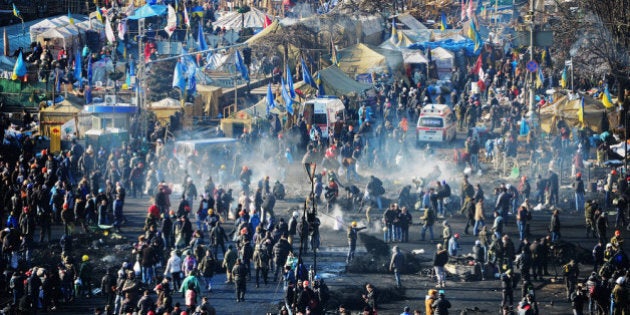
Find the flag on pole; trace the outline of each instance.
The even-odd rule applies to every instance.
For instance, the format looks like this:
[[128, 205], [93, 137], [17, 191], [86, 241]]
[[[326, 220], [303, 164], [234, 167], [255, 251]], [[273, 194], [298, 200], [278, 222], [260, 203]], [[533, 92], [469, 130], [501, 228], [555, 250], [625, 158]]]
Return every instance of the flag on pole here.
[[269, 111], [275, 107], [274, 95], [272, 91], [271, 82], [269, 82], [268, 85], [267, 93], [266, 98], [266, 102], [267, 106], [266, 107], [266, 111], [267, 115], [271, 112]]
[[263, 29], [266, 28], [272, 24], [272, 21], [266, 14], [265, 17], [263, 25]]
[[80, 53], [81, 52], [77, 50], [75, 57], [74, 77], [78, 82], [79, 84], [79, 88], [83, 87], [82, 86], [82, 58]]
[[582, 98], [580, 101], [580, 108], [578, 108], [578, 121], [582, 123], [583, 125], [584, 121], [584, 96], [582, 96]]
[[172, 83], [172, 87], [178, 87], [180, 90], [182, 94], [183, 94], [186, 88], [186, 81], [185, 76], [186, 70], [185, 65], [182, 59], [180, 59], [176, 64], [174, 70]]
[[602, 97], [602, 101], [603, 105], [607, 108], [611, 108], [613, 107], [613, 103], [611, 95], [609, 91], [608, 86], [606, 86]]
[[561, 75], [560, 84], [562, 88], [566, 88], [567, 84], [567, 73], [566, 68], [565, 66]]
[[480, 49], [482, 45], [481, 36], [477, 29], [473, 19], [471, 19], [468, 31], [468, 36], [475, 44], [475, 51], [479, 50]]
[[294, 111], [293, 110], [293, 100], [290, 95], [285, 86], [285, 84], [284, 79], [281, 79], [281, 93], [283, 100], [284, 100], [286, 109], [289, 114], [293, 115]]
[[169, 4], [167, 8], [168, 13], [167, 14], [167, 21], [166, 26], [164, 29], [166, 33], [167, 33], [169, 37], [173, 34], [176, 29], [177, 25], [177, 17], [175, 9]]
[[128, 69], [126, 72], [125, 80], [125, 84], [127, 87], [127, 89], [130, 89], [131, 87], [131, 77], [130, 72]]
[[110, 44], [112, 44], [116, 41], [116, 37], [114, 33], [113, 29], [111, 25], [111, 22], [108, 17], [107, 17], [105, 21], [105, 34], [107, 39]]
[[295, 98], [295, 91], [294, 89], [292, 75], [289, 67], [287, 63], [286, 71], [287, 81], [288, 91], [289, 91], [292, 98]]
[[530, 130], [530, 128], [527, 121], [525, 117], [522, 117], [521, 119], [519, 135], [521, 136], [525, 136], [529, 134]]
[[540, 67], [538, 70], [538, 73], [535, 84], [536, 84], [536, 88], [541, 88], [544, 84], [544, 76]]
[[483, 63], [482, 59], [482, 55], [481, 53], [478, 57], [476, 62], [473, 68], [472, 69], [471, 73], [479, 73], [479, 71], [482, 67], [482, 63]]
[[448, 27], [447, 19], [444, 13], [442, 11], [441, 16], [441, 20], [440, 29], [443, 31], [449, 28]]
[[187, 27], [188, 28], [190, 28], [190, 20], [188, 16], [187, 8], [186, 7], [184, 3], [183, 9], [183, 13], [184, 23]]
[[187, 91], [188, 95], [194, 95], [196, 92], [196, 77], [197, 67], [190, 67], [190, 71], [188, 71], [189, 77], [188, 75], [187, 86]]
[[68, 14], [67, 14], [70, 25], [74, 25], [75, 23], [75, 21], [70, 12], [70, 9], [68, 9]]
[[191, 16], [196, 17], [204, 18], [204, 11], [203, 6], [199, 5], [195, 5], [197, 6], [192, 7], [191, 12]]
[[118, 37], [121, 41], [124, 40], [124, 37], [127, 31], [127, 20], [125, 19], [118, 21], [118, 28], [117, 26], [118, 33]]
[[338, 60], [337, 53], [334, 43], [331, 36], [331, 60], [332, 64], [338, 66], [339, 64]]
[[398, 35], [398, 33], [396, 21], [394, 18], [392, 21], [392, 27], [390, 39], [392, 42], [397, 43]]
[[96, 15], [97, 19], [101, 22], [103, 22], [103, 17], [100, 9], [97, 5], [96, 7]]
[[[60, 69], [56, 69], [55, 72], [55, 92], [59, 94], [60, 92], [61, 94], [61, 86], [62, 80], [61, 75], [62, 71]], [[54, 103], [54, 100], [53, 101]]]
[[22, 52], [20, 52], [13, 69], [12, 77], [10, 77], [14, 80], [16, 80], [19, 78], [24, 76], [27, 72], [27, 68], [25, 63], [24, 62]]
[[482, 67], [480, 67], [478, 71], [478, 81], [477, 83], [480, 91], [484, 91], [486, 87], [485, 82], [485, 73]]
[[461, 13], [460, 17], [461, 21], [464, 21], [466, 17], [466, 9], [465, 0], [461, 0]]
[[206, 42], [205, 37], [203, 32], [203, 28], [201, 23], [199, 23], [198, 26], [198, 49], [199, 51], [203, 51], [208, 50], [208, 46]]
[[304, 82], [315, 88], [317, 86], [311, 74], [310, 73], [308, 68], [303, 58], [301, 58], [302, 77]]
[[320, 76], [320, 74], [318, 71], [317, 75], [316, 84], [318, 88], [318, 95], [320, 96], [324, 96], [325, 94], [324, 86]]
[[22, 19], [21, 13], [20, 12], [15, 5], [16, 4], [12, 4], [13, 15], [18, 18]]
[[248, 69], [246, 65], [244, 63], [241, 55], [239, 51], [237, 50], [236, 49], [235, 57], [236, 59], [235, 64], [237, 71], [239, 71], [242, 77], [245, 81], [249, 81]]

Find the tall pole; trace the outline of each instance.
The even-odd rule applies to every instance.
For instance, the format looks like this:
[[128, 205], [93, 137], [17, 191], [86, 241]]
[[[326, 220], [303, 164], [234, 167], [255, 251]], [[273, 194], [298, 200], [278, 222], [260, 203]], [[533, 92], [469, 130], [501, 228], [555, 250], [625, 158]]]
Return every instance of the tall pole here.
[[571, 90], [574, 91], [574, 65], [573, 67], [572, 56], [570, 60], [571, 64]]
[[[529, 11], [530, 19], [530, 61], [534, 60], [533, 52], [534, 50], [534, 29], [535, 25], [534, 20], [534, 0], [530, 0], [530, 13]], [[534, 88], [534, 76], [532, 71], [530, 78], [530, 85], [529, 102], [529, 106], [528, 110], [533, 123], [533, 116], [535, 115], [534, 108], [535, 97], [534, 96], [535, 89]]]

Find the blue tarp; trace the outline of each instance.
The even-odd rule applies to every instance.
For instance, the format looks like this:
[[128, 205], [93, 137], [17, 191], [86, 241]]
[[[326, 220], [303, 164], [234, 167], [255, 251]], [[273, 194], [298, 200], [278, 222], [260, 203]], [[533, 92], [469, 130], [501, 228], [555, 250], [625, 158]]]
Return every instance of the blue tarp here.
[[446, 39], [446, 40], [431, 42], [415, 43], [408, 46], [407, 48], [412, 49], [419, 49], [424, 51], [427, 47], [431, 49], [434, 49], [438, 47], [441, 47], [452, 52], [455, 52], [464, 49], [465, 55], [469, 57], [477, 56], [481, 50], [475, 51], [475, 45], [473, 41], [469, 39], [462, 40], [458, 41], [451, 39]]
[[165, 14], [167, 10], [167, 6], [163, 5], [151, 5], [147, 4], [137, 9], [132, 16], [129, 16], [128, 19], [132, 20], [136, 20], [150, 17], [163, 15]]

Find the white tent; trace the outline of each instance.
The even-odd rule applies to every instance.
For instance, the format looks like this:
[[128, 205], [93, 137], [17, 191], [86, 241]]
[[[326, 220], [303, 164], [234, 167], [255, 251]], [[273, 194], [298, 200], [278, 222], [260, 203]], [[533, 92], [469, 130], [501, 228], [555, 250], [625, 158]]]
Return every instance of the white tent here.
[[59, 28], [54, 28], [37, 35], [37, 41], [43, 45], [53, 46], [51, 51], [54, 57], [57, 53], [61, 48], [69, 48], [72, 46], [77, 34], [70, 30], [64, 27], [57, 27]]
[[207, 63], [205, 69], [210, 70], [217, 70], [222, 69], [226, 62], [230, 56], [230, 54], [224, 54], [217, 52], [215, 52], [206, 59]]
[[438, 78], [441, 80], [446, 80], [450, 79], [450, 78], [454, 64], [454, 54], [451, 52], [441, 47], [436, 48], [431, 50], [431, 56], [434, 61], [435, 62], [438, 74]]
[[241, 14], [235, 11], [226, 14], [220, 17], [213, 23], [213, 27], [224, 27], [227, 29], [232, 29], [238, 31], [244, 28], [256, 28], [260, 29], [264, 26], [266, 14], [262, 11], [251, 6], [251, 10], [243, 14]]
[[[51, 29], [56, 28], [62, 26], [70, 25], [70, 18], [66, 15], [60, 15], [62, 16], [53, 17], [45, 19], [29, 27], [29, 31], [31, 40], [33, 42], [37, 41], [38, 35], [47, 31]], [[77, 24], [87, 20], [87, 17], [83, 15], [71, 15], [75, 23]]]
[[403, 49], [402, 52], [403, 59], [405, 64], [427, 64], [428, 62], [427, 58], [424, 55], [420, 50]]

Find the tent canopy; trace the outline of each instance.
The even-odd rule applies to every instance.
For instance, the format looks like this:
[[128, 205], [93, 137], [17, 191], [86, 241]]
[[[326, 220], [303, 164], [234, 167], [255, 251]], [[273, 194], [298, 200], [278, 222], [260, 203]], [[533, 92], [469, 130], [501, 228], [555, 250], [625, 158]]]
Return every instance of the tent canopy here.
[[340, 96], [343, 95], [347, 95], [358, 94], [371, 88], [370, 85], [358, 82], [349, 77], [337, 67], [333, 65], [327, 68], [320, 70], [319, 73], [321, 79], [324, 85], [324, 88], [327, 94]]
[[360, 43], [346, 48], [339, 51], [339, 68], [345, 73], [353, 77], [356, 75], [361, 74], [375, 72], [381, 72], [387, 69], [387, 64], [385, 56], [382, 55], [365, 45]]
[[[51, 29], [60, 27], [70, 25], [70, 21], [68, 15], [60, 15], [62, 16], [53, 17], [41, 20], [41, 21], [36, 23], [29, 27], [30, 38], [32, 42], [37, 41], [37, 36]], [[74, 15], [73, 13], [72, 17], [75, 21], [75, 23], [79, 23], [87, 20], [89, 18], [84, 15]]]
[[422, 52], [418, 50], [414, 50], [404, 49], [402, 52], [403, 59], [405, 64], [427, 64], [428, 62], [427, 58], [426, 58]]
[[180, 109], [181, 107], [181, 102], [172, 98], [168, 97], [158, 101], [154, 102], [150, 104], [150, 108], [173, 108]]
[[[555, 101], [553, 104], [541, 108], [540, 112], [541, 128], [548, 133], [556, 131], [556, 125], [559, 120], [564, 120], [571, 127], [580, 125], [578, 118], [578, 114], [581, 104], [581, 98], [570, 100], [568, 96], [563, 96]], [[585, 96], [584, 99], [584, 122], [587, 127], [598, 133], [602, 132], [601, 127], [602, 117], [606, 112], [606, 111], [601, 102], [591, 97]]]
[[401, 22], [404, 25], [409, 29], [414, 30], [420, 30], [427, 29], [427, 27], [411, 15], [412, 14], [406, 13], [402, 13], [395, 17], [399, 20], [397, 21]]
[[243, 14], [233, 11], [226, 14], [217, 19], [217, 21], [213, 22], [213, 26], [224, 27], [227, 29], [231, 29], [239, 31], [243, 28], [263, 28], [265, 21], [266, 14], [262, 11], [253, 7], [249, 11]]
[[128, 19], [133, 20], [139, 20], [139, 19], [151, 17], [164, 15], [165, 14], [167, 10], [167, 6], [165, 5], [151, 5], [147, 4], [139, 8], [135, 11], [133, 15], [129, 16]]

